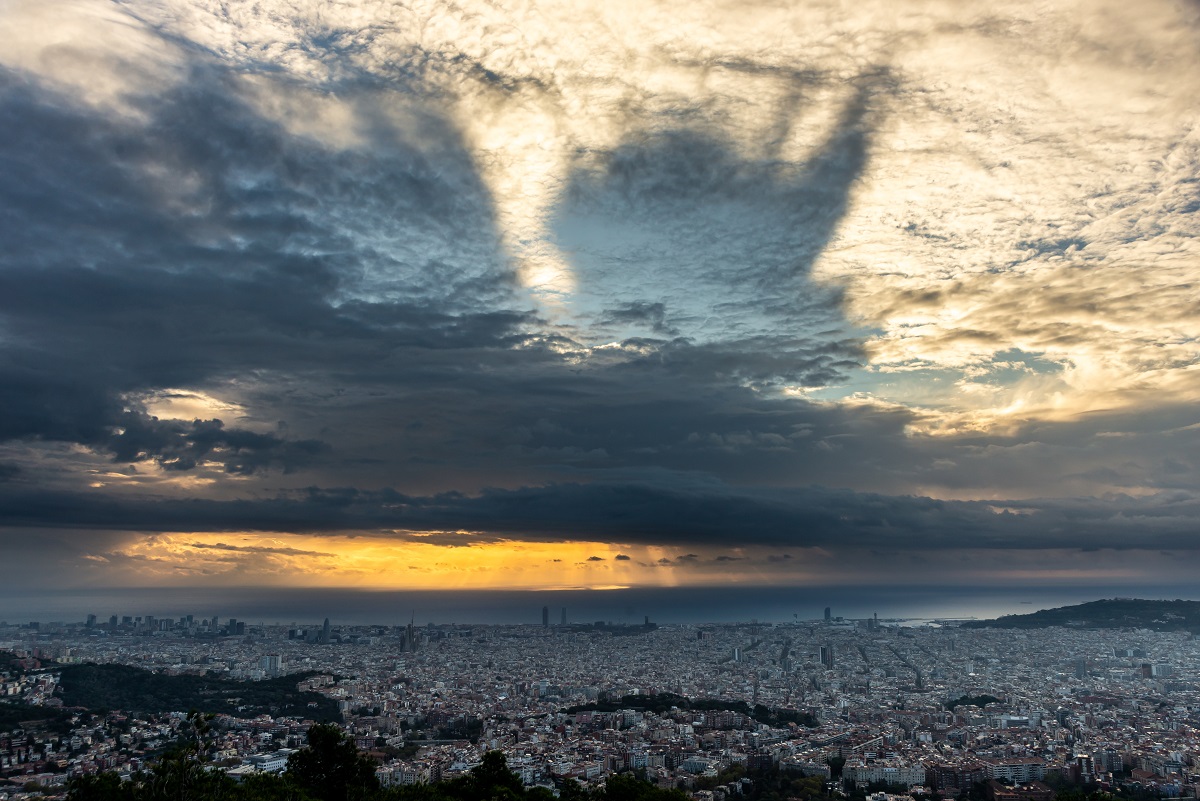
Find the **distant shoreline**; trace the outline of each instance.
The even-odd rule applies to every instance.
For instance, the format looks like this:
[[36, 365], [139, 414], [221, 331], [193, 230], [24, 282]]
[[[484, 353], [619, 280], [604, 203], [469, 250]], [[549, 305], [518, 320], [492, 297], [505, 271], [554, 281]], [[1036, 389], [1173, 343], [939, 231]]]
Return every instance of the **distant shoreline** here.
[[[511, 591], [366, 591], [323, 589], [272, 589], [226, 588], [218, 592], [206, 588], [73, 590], [42, 597], [29, 593], [0, 593], [0, 620], [11, 624], [83, 621], [89, 613], [106, 622], [111, 615], [168, 617], [233, 618], [252, 624], [300, 625], [329, 618], [336, 624], [391, 625], [418, 624], [541, 624], [543, 607], [549, 607], [549, 620], [560, 622], [564, 608], [570, 623], [642, 624], [647, 616], [658, 625], [721, 623], [780, 623], [821, 620], [825, 606], [845, 621], [864, 620], [878, 614], [880, 621], [934, 621], [970, 625], [1018, 612], [1032, 596], [1029, 587], [981, 590], [977, 587], [918, 588], [900, 587], [767, 587], [632, 588], [628, 590], [523, 592]], [[1067, 607], [1112, 595], [1112, 588], [1068, 588], [1032, 597], [1041, 610]], [[1152, 594], [1187, 598], [1193, 588], [1165, 587]]]

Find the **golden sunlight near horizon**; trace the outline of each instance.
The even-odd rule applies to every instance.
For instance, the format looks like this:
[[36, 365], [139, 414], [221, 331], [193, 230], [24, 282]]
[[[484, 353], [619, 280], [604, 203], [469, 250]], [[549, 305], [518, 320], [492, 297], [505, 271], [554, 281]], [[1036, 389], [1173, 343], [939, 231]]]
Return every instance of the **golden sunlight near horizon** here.
[[792, 548], [787, 556], [772, 548], [733, 549], [687, 548], [572, 541], [542, 543], [490, 539], [476, 543], [477, 535], [466, 532], [396, 532], [394, 537], [242, 533], [206, 534], [168, 533], [138, 537], [108, 551], [84, 556], [86, 566], [109, 573], [128, 571], [130, 581], [145, 586], [167, 586], [198, 580], [218, 585], [345, 587], [379, 590], [607, 590], [634, 587], [715, 586], [782, 579], [819, 584], [828, 573], [831, 554], [819, 548]]
[[[139, 537], [109, 551], [83, 557], [87, 566], [113, 575], [127, 571], [130, 586], [171, 586], [198, 581], [217, 586], [352, 588], [363, 590], [505, 590], [550, 591], [754, 585], [831, 586], [850, 579], [862, 567], [823, 548], [688, 548], [569, 541], [540, 543], [490, 539], [476, 543], [477, 535], [466, 532], [395, 532], [392, 539], [385, 535], [362, 536], [234, 533], [216, 534], [171, 533]], [[984, 553], [964, 551], [942, 557], [930, 554], [926, 560], [982, 581], [1034, 582], [1052, 580], [1066, 584], [1125, 580], [1138, 576], [1143, 567], [1116, 557], [1099, 556], [1092, 565], [1063, 566], [1041, 555], [1013, 554], [1008, 567], [997, 570]], [[975, 562], [976, 569], [964, 571], [961, 561]], [[894, 564], [878, 577], [894, 577]]]
[[216, 583], [240, 584], [250, 582], [281, 586], [350, 587], [365, 589], [610, 589], [631, 586], [672, 586], [679, 583], [668, 564], [673, 561], [664, 548], [623, 549], [610, 543], [489, 541], [476, 544], [472, 533], [404, 532], [402, 541], [384, 538], [335, 536], [171, 533], [141, 538], [111, 552], [88, 557], [91, 564], [111, 568], [127, 567], [148, 584], [169, 584], [192, 576]]

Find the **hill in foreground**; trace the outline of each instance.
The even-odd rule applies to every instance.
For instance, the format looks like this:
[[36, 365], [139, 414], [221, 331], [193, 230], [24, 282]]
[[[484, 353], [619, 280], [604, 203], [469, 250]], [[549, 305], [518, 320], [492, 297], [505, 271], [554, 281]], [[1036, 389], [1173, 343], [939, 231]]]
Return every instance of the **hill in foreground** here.
[[993, 620], [972, 621], [962, 624], [962, 628], [997, 628], [1030, 629], [1056, 626], [1099, 629], [1126, 628], [1141, 628], [1159, 631], [1179, 631], [1200, 632], [1200, 601], [1124, 599], [1106, 599], [1076, 605], [1044, 610], [1022, 615], [1006, 615]]

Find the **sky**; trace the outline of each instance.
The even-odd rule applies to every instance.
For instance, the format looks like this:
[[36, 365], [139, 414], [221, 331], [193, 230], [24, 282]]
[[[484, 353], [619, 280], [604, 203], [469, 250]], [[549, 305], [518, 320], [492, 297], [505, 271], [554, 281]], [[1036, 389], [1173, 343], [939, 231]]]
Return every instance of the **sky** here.
[[1200, 9], [1196, 0], [993, 2], [894, 0], [754, 2], [528, 0], [373, 2], [165, 0], [0, 0], [0, 536], [7, 596], [34, 600], [124, 589], [236, 594], [311, 591], [647, 591], [760, 588], [945, 592], [1145, 594], [1194, 585], [1200, 545]]

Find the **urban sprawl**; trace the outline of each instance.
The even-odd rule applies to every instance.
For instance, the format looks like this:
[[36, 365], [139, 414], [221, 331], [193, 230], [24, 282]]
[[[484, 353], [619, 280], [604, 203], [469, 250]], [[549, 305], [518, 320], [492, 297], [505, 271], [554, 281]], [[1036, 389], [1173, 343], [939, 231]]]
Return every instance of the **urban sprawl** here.
[[[13, 656], [0, 676], [0, 701], [68, 713], [60, 684], [64, 670], [85, 663], [130, 665], [164, 675], [197, 675], [252, 681], [296, 675], [298, 688], [322, 694], [357, 748], [375, 758], [382, 785], [430, 783], [462, 775], [496, 749], [525, 784], [558, 791], [569, 778], [594, 788], [614, 774], [633, 771], [661, 787], [682, 789], [699, 801], [723, 801], [742, 792], [749, 777], [714, 785], [738, 765], [747, 777], [765, 769], [827, 778], [838, 793], [866, 787], [899, 795], [952, 797], [983, 785], [992, 801], [1049, 801], [1065, 785], [1125, 786], [1159, 797], [1195, 797], [1200, 784], [1200, 647], [1194, 635], [1143, 630], [993, 629], [898, 621], [825, 619], [783, 624], [625, 625], [567, 623], [566, 610], [543, 610], [540, 625], [280, 626], [224, 619], [89, 616], [84, 623], [0, 624], [0, 650]], [[106, 771], [127, 775], [144, 768], [189, 726], [186, 708], [160, 714], [110, 709], [73, 714], [65, 731], [30, 720], [0, 728], [0, 800], [61, 795], [71, 777]], [[235, 777], [283, 770], [315, 720], [247, 713], [234, 702], [213, 719], [212, 765]]]

